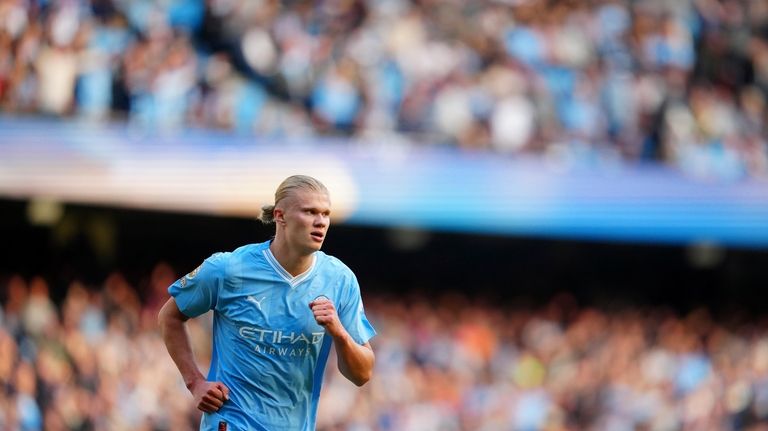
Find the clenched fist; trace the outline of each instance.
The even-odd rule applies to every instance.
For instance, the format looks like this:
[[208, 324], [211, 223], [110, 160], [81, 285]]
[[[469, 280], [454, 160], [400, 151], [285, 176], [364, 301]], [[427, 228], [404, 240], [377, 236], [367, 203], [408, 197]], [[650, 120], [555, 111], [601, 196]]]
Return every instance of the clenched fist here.
[[310, 302], [309, 307], [311, 310], [317, 323], [325, 328], [328, 333], [333, 336], [340, 335], [344, 330], [337, 313], [335, 306], [331, 300], [325, 296], [321, 296]]
[[225, 401], [229, 400], [229, 390], [223, 383], [219, 382], [201, 381], [189, 388], [194, 398], [197, 408], [204, 412], [211, 413], [219, 410]]

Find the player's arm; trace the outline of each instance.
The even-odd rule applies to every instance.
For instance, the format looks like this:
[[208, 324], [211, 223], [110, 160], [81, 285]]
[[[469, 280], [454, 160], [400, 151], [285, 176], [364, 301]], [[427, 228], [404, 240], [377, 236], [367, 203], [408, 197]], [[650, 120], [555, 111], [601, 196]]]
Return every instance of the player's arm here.
[[337, 364], [340, 371], [346, 378], [354, 383], [358, 386], [361, 386], [370, 380], [373, 370], [375, 360], [375, 356], [371, 345], [367, 342], [363, 345], [358, 344], [348, 335], [342, 339], [338, 337], [334, 337], [334, 344], [336, 349], [338, 361]]
[[158, 321], [164, 342], [171, 357], [181, 374], [186, 386], [192, 394], [198, 409], [205, 412], [216, 412], [228, 398], [229, 389], [220, 382], [208, 382], [197, 366], [194, 356], [186, 326], [186, 322], [189, 318], [180, 311], [173, 296], [164, 305], [159, 312]]
[[333, 302], [324, 297], [312, 301], [309, 305], [318, 324], [324, 327], [328, 334], [332, 336], [337, 354], [339, 371], [348, 379], [360, 387], [370, 380], [373, 370], [375, 359], [374, 353], [369, 342], [362, 345], [356, 342], [344, 327], [339, 318]]

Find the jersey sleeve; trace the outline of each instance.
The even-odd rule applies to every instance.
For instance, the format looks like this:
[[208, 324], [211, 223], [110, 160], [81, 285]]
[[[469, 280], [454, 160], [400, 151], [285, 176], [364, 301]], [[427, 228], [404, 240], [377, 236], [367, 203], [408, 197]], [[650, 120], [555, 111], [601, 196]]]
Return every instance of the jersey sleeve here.
[[338, 307], [339, 317], [343, 325], [347, 331], [358, 344], [364, 344], [377, 334], [375, 330], [368, 320], [364, 310], [358, 282], [355, 276], [352, 273], [347, 280], [344, 289], [344, 303]]
[[188, 317], [196, 317], [215, 307], [217, 302], [219, 290], [223, 283], [226, 267], [226, 259], [229, 253], [216, 253], [207, 259], [195, 269], [172, 284], [168, 289], [169, 294], [173, 296], [180, 311]]

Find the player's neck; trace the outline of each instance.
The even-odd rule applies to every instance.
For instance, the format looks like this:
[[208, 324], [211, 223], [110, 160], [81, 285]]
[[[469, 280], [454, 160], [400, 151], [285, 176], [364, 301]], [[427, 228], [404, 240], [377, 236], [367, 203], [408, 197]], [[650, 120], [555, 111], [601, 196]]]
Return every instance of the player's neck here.
[[293, 248], [289, 247], [285, 241], [281, 241], [279, 237], [276, 237], [271, 243], [269, 247], [271, 252], [282, 268], [295, 277], [303, 273], [309, 269], [313, 261], [313, 253], [307, 254], [300, 253]]

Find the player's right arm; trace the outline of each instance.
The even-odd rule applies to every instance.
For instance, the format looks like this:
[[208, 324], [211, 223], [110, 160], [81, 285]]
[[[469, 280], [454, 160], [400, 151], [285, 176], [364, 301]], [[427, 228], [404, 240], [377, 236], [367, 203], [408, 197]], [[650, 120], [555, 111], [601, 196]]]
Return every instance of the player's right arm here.
[[189, 318], [180, 311], [173, 296], [164, 305], [159, 312], [158, 319], [163, 339], [169, 354], [179, 370], [186, 386], [192, 394], [198, 409], [205, 412], [216, 412], [228, 398], [229, 389], [222, 382], [208, 382], [200, 371], [195, 360], [186, 326], [186, 322]]
[[218, 253], [207, 259], [196, 269], [171, 285], [168, 290], [171, 297], [160, 310], [158, 320], [163, 339], [169, 354], [179, 370], [186, 386], [193, 395], [197, 408], [205, 412], [216, 412], [228, 398], [229, 390], [222, 382], [208, 382], [197, 366], [186, 326], [186, 321], [216, 307], [218, 292], [223, 279], [227, 253]]

